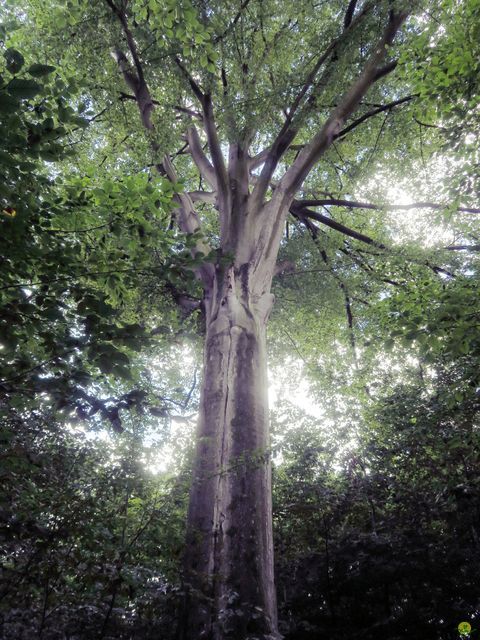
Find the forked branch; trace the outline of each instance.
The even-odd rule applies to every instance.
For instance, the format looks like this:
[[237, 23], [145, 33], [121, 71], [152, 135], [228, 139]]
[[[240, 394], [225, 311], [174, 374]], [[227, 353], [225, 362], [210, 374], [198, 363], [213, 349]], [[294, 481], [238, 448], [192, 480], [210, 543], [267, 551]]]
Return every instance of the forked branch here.
[[338, 49], [351, 34], [356, 27], [373, 7], [374, 3], [368, 2], [359, 15], [353, 20], [353, 7], [352, 14], [341, 35], [334, 39], [330, 43], [319, 57], [308, 75], [304, 83], [296, 95], [286, 113], [286, 117], [283, 125], [275, 139], [266, 152], [257, 157], [265, 162], [253, 194], [255, 206], [260, 206], [267, 190], [271, 179], [283, 155], [293, 141], [297, 133], [302, 117], [306, 115], [307, 111], [314, 108], [314, 103], [311, 99], [311, 93], [318, 82], [317, 77], [318, 73], [328, 60], [333, 60]]
[[[129, 28], [126, 14], [110, 0], [105, 0], [106, 4], [110, 7], [122, 26], [135, 67], [131, 68], [125, 55], [118, 48], [112, 53], [128, 87], [133, 91], [140, 114], [143, 126], [150, 132], [154, 133], [154, 126], [151, 120], [151, 115], [154, 105], [141, 63], [133, 36]], [[180, 229], [186, 233], [194, 233], [200, 229], [200, 222], [189, 194], [175, 194], [174, 199], [177, 205], [177, 222]], [[161, 162], [154, 165], [160, 174], [165, 176], [173, 183], [177, 183], [177, 177], [171, 160], [166, 154]], [[206, 264], [195, 270], [205, 285], [209, 284], [211, 277], [212, 264]], [[193, 251], [202, 253], [206, 255], [210, 252], [210, 248], [202, 241], [198, 241]], [[152, 137], [151, 144], [154, 154], [159, 151], [159, 144]]]
[[278, 188], [281, 194], [286, 193], [290, 198], [297, 191], [313, 167], [330, 146], [335, 138], [342, 130], [344, 122], [356, 109], [362, 99], [373, 84], [386, 73], [386, 67], [380, 67], [387, 53], [387, 48], [391, 45], [397, 32], [407, 17], [406, 13], [403, 12], [391, 15], [382, 37], [378, 43], [360, 75], [343, 97], [322, 128], [300, 152], [296, 160], [287, 171], [279, 184]]
[[336, 221], [329, 217], [319, 213], [297, 203], [299, 201], [294, 201], [290, 208], [290, 213], [300, 220], [307, 218], [314, 220], [345, 235], [382, 250], [386, 248], [385, 244], [380, 243], [368, 236], [352, 229]]
[[208, 93], [204, 93], [200, 87], [178, 56], [175, 56], [175, 62], [188, 82], [194, 94], [201, 106], [203, 115], [203, 125], [206, 135], [213, 166], [216, 176], [215, 180], [216, 188], [218, 192], [219, 200], [225, 202], [229, 196], [229, 187], [227, 171], [218, 136], [215, 122], [211, 97]]

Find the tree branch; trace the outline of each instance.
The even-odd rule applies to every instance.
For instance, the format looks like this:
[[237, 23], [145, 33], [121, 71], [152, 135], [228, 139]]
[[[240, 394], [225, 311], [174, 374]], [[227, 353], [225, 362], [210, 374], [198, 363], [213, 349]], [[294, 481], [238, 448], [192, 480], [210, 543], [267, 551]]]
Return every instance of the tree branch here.
[[[172, 108], [177, 111], [198, 119], [201, 121], [203, 120], [202, 114], [195, 110], [184, 107], [180, 105], [174, 105]], [[119, 100], [123, 101], [126, 100], [131, 100], [136, 101], [137, 99], [135, 96], [121, 91], [120, 93]], [[152, 104], [157, 106], [161, 104], [159, 101], [152, 99]]]
[[[183, 113], [191, 116], [198, 119], [203, 122], [203, 118], [202, 114], [192, 109], [187, 108], [179, 105], [175, 105], [173, 108], [181, 113]], [[156, 104], [155, 100], [153, 104]]]
[[187, 129], [187, 140], [192, 157], [201, 175], [209, 184], [213, 189], [217, 190], [217, 181], [214, 167], [213, 166], [203, 151], [201, 142], [196, 128], [192, 126]]
[[478, 245], [451, 245], [443, 248], [450, 251], [469, 251], [480, 252], [480, 245], [476, 244]]
[[227, 171], [224, 158], [221, 150], [214, 118], [212, 101], [210, 95], [206, 95], [203, 106], [204, 118], [204, 125], [213, 165], [215, 170], [217, 181], [217, 189], [220, 201], [229, 199], [229, 185]]
[[348, 28], [352, 21], [355, 10], [358, 0], [350, 0], [344, 17], [344, 30]]
[[236, 15], [232, 21], [227, 27], [222, 34], [218, 35], [214, 41], [216, 45], [220, 41], [225, 38], [228, 33], [234, 29], [241, 16], [243, 12], [247, 7], [251, 0], [243, 0], [243, 1]]
[[250, 172], [259, 166], [263, 164], [271, 151], [271, 147], [267, 147], [260, 152], [254, 156], [249, 158], [248, 164]]
[[353, 113], [364, 96], [378, 78], [380, 73], [379, 66], [385, 57], [388, 48], [392, 43], [397, 32], [407, 17], [407, 13], [400, 13], [395, 15], [391, 15], [382, 37], [378, 43], [360, 75], [347, 92], [327, 120], [322, 128], [305, 147], [299, 154], [296, 160], [287, 171], [279, 183], [278, 189], [281, 194], [285, 193], [288, 197], [292, 197], [313, 167], [330, 146], [337, 135], [341, 132], [343, 123]]
[[193, 202], [202, 202], [215, 205], [217, 200], [216, 194], [213, 192], [198, 191], [194, 191], [188, 192], [189, 197], [191, 198]]
[[336, 140], [344, 136], [352, 130], [370, 118], [376, 115], [385, 111], [389, 111], [395, 107], [402, 104], [410, 101], [416, 97], [416, 95], [410, 95], [381, 106], [366, 113], [362, 116], [355, 120], [346, 127], [339, 132], [335, 137]]
[[[154, 132], [154, 126], [150, 117], [154, 104], [145, 77], [133, 37], [129, 29], [126, 15], [110, 0], [105, 0], [119, 20], [123, 28], [132, 57], [135, 63], [136, 73], [132, 72], [128, 67], [128, 62], [124, 54], [118, 48], [113, 54], [128, 86], [134, 93], [140, 113], [143, 126], [149, 131]], [[180, 229], [186, 233], [193, 233], [200, 229], [200, 222], [192, 201], [188, 194], [175, 194], [174, 200], [179, 206], [177, 212], [177, 222]], [[171, 159], [165, 154], [162, 163], [155, 164], [155, 168], [162, 175], [166, 175], [171, 182], [176, 183], [177, 177]], [[194, 270], [205, 286], [210, 285], [213, 266], [207, 263]], [[207, 255], [211, 249], [203, 242], [199, 240], [192, 251], [193, 255], [199, 252]], [[152, 139], [151, 146], [154, 153], [158, 153], [159, 149], [158, 143]], [[192, 85], [196, 86], [192, 79]]]
[[106, 3], [117, 17], [121, 24], [126, 38], [128, 47], [132, 56], [138, 77], [139, 81], [144, 84], [145, 80], [142, 67], [133, 36], [129, 28], [126, 16], [124, 12], [116, 6], [112, 0], [105, 0]]
[[212, 101], [210, 95], [202, 92], [199, 86], [179, 58], [175, 56], [175, 61], [178, 66], [189, 83], [195, 96], [198, 100], [202, 108], [203, 114], [203, 124], [206, 135], [214, 169], [216, 174], [215, 187], [217, 189], [220, 201], [227, 201], [229, 194], [229, 188], [227, 172], [224, 159], [221, 150], [214, 118]]
[[398, 60], [393, 60], [387, 64], [377, 70], [374, 76], [374, 82], [378, 81], [378, 80], [392, 72], [396, 68], [398, 64]]
[[[383, 112], [392, 110], [395, 107], [408, 102], [417, 97], [417, 94], [413, 94], [384, 105], [378, 105], [378, 107], [366, 113], [352, 122], [333, 137], [336, 140], [343, 137], [358, 126], [367, 120]], [[252, 171], [257, 166], [263, 163], [271, 148], [267, 148], [257, 155], [250, 159], [250, 167]], [[289, 150], [301, 151], [306, 145], [290, 145]], [[435, 125], [429, 125], [433, 127]]]
[[310, 88], [320, 68], [328, 58], [338, 43], [335, 39], [321, 56], [308, 76], [306, 81], [292, 103], [289, 109], [284, 123], [273, 143], [269, 148], [257, 156], [264, 164], [257, 183], [252, 194], [252, 198], [257, 208], [261, 205], [270, 184], [271, 179], [280, 160], [283, 155], [293, 141], [297, 133], [297, 128], [292, 127], [293, 119], [305, 95]]
[[134, 98], [140, 111], [141, 118], [143, 126], [148, 130], [152, 130], [153, 126], [151, 119], [151, 113], [154, 107], [153, 101], [151, 97], [144, 79], [141, 79], [139, 75], [131, 70], [129, 63], [126, 57], [120, 49], [115, 49], [112, 54], [122, 74], [126, 84], [134, 93]]
[[[255, 207], [260, 207], [271, 180], [279, 161], [294, 139], [298, 131], [298, 126], [295, 122], [299, 110], [305, 97], [314, 85], [318, 71], [349, 35], [372, 7], [373, 3], [367, 3], [362, 11], [355, 19], [350, 22], [341, 35], [333, 40], [319, 57], [300, 90], [297, 94], [288, 110], [285, 121], [274, 141], [270, 146], [265, 156], [265, 162], [258, 182], [252, 195]], [[309, 106], [313, 109], [313, 102]]]
[[[334, 268], [330, 268], [329, 271], [337, 283], [343, 295], [348, 330], [351, 348], [356, 369], [358, 364], [354, 325], [354, 321], [350, 296], [346, 285], [343, 279], [335, 272]], [[326, 265], [330, 264], [327, 252], [319, 247], [321, 256], [323, 261]]]
[[297, 205], [295, 201], [290, 208], [290, 213], [300, 220], [304, 218], [310, 218], [343, 234], [380, 249], [386, 249], [386, 246], [376, 241], [370, 237], [354, 230], [324, 215], [300, 205]]
[[174, 57], [175, 62], [188, 82], [195, 96], [203, 107], [204, 94], [197, 83], [188, 71], [178, 56]]
[[[318, 228], [307, 219], [311, 218], [347, 236], [351, 237], [364, 243], [382, 250], [388, 250], [387, 246], [374, 240], [370, 237], [354, 230], [323, 215], [309, 209], [296, 206], [296, 201], [294, 201], [290, 208], [290, 213], [299, 220], [304, 223], [311, 233], [314, 240], [316, 240], [318, 233]], [[426, 266], [437, 274], [442, 274], [454, 278], [455, 274], [443, 268], [431, 263], [429, 260], [421, 261], [411, 258], [408, 259], [415, 263]]]
[[[443, 204], [421, 201], [408, 204], [384, 204], [362, 202], [331, 198], [325, 199], [304, 199], [294, 201], [299, 205], [306, 207], [315, 206], [337, 206], [351, 208], [357, 208], [375, 210], [407, 210], [425, 208], [436, 210], [441, 210], [448, 207], [448, 204]], [[455, 211], [467, 213], [480, 214], [480, 208], [473, 208], [458, 206]]]

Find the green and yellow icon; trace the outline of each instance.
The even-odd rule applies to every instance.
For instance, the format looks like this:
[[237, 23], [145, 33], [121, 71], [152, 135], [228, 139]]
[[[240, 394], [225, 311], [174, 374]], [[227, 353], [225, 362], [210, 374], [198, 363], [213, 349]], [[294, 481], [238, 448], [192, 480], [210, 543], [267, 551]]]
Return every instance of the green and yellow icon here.
[[458, 628], [459, 634], [462, 636], [467, 636], [469, 635], [471, 631], [471, 627], [470, 623], [464, 621], [459, 623]]

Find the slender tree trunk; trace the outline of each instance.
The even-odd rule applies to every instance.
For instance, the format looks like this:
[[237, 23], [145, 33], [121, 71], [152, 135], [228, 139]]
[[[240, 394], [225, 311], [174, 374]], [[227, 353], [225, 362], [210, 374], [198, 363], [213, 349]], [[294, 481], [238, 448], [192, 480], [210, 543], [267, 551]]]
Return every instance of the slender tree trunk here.
[[204, 370], [196, 454], [188, 517], [187, 546], [185, 560], [185, 579], [189, 597], [184, 623], [186, 639], [235, 640], [278, 638], [273, 570], [273, 556], [267, 386], [265, 342], [266, 324], [273, 297], [264, 290], [257, 296], [251, 264], [245, 264], [235, 268], [217, 268], [212, 286], [205, 296], [207, 325], [204, 355]]

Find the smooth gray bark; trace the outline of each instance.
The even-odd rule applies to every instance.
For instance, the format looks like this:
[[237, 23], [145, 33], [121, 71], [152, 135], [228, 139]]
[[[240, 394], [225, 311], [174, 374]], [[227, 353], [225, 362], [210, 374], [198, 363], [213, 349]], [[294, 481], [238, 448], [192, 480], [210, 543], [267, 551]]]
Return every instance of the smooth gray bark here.
[[265, 342], [266, 322], [273, 298], [268, 291], [256, 294], [249, 263], [235, 268], [217, 269], [212, 287], [206, 298], [207, 328], [204, 355], [204, 370], [196, 453], [189, 507], [187, 545], [185, 560], [185, 580], [189, 595], [184, 618], [185, 639], [236, 640], [277, 638], [277, 617], [273, 570], [273, 554], [267, 386]]

